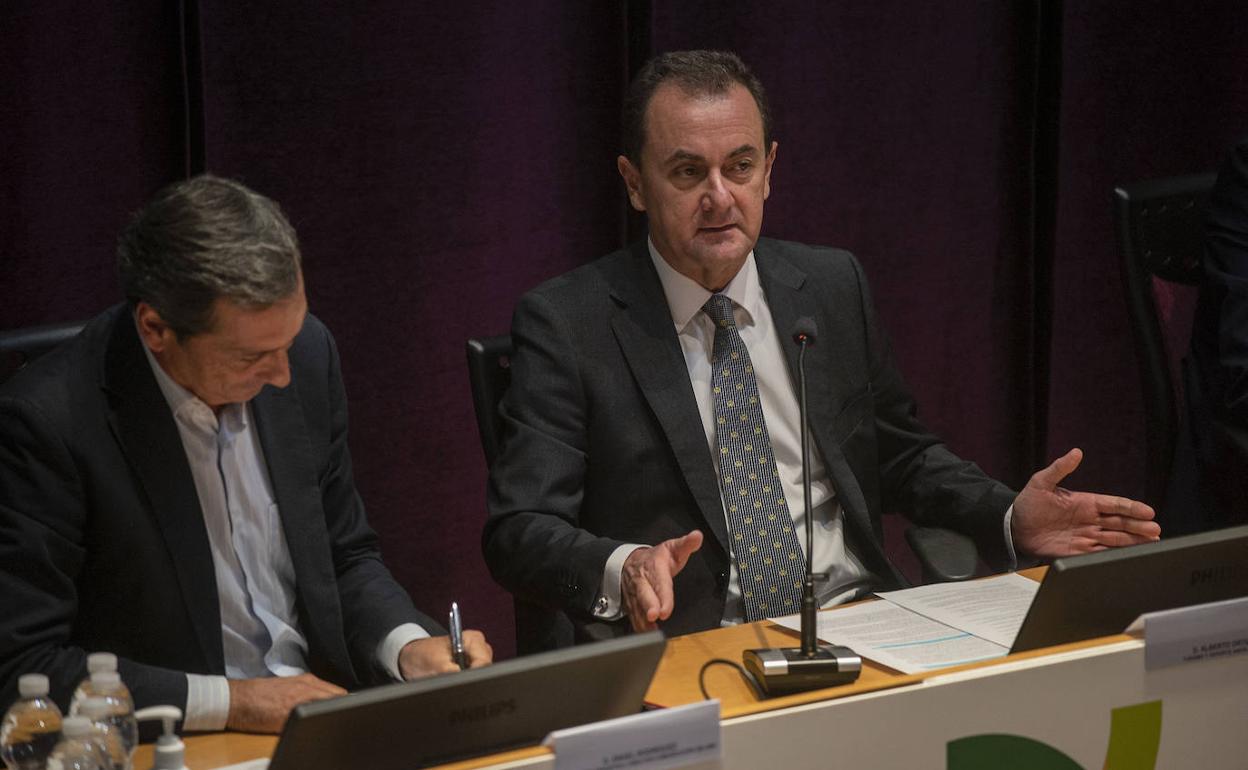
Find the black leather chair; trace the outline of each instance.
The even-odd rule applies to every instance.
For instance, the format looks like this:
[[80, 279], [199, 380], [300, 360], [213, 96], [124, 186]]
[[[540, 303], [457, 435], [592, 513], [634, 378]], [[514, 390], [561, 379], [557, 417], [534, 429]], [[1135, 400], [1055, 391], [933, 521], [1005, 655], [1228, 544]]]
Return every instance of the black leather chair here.
[[1124, 284], [1144, 401], [1147, 479], [1144, 500], [1159, 509], [1165, 503], [1173, 474], [1183, 472], [1175, 463], [1190, 454], [1182, 445], [1181, 416], [1183, 411], [1182, 360], [1187, 352], [1202, 269], [1205, 218], [1209, 194], [1217, 175], [1208, 173], [1147, 181], [1114, 189], [1114, 208]]
[[68, 322], [59, 324], [48, 325], [5, 331], [0, 331], [0, 383], [5, 382], [28, 363], [78, 334], [84, 326], [83, 322]]
[[[469, 339], [467, 343], [469, 376], [478, 428], [487, 463], [492, 463], [499, 450], [502, 425], [497, 406], [510, 383], [510, 357], [513, 351], [510, 335]], [[962, 534], [938, 528], [909, 527], [905, 537], [919, 560], [924, 583], [964, 580], [975, 575], [978, 564], [977, 550], [972, 540]], [[517, 646], [519, 655], [573, 644], [572, 626], [566, 615], [517, 598], [515, 602]]]

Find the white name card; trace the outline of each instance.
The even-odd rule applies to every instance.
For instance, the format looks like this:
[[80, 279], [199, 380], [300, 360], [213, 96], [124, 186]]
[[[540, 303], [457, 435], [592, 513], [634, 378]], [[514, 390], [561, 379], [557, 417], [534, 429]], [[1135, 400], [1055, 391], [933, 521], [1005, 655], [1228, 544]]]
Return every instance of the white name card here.
[[1146, 670], [1243, 654], [1248, 654], [1248, 597], [1144, 614], [1127, 629], [1128, 633], [1143, 633], [1145, 641], [1145, 662]]
[[718, 763], [721, 753], [720, 704], [717, 699], [668, 709], [662, 709], [553, 732], [542, 743], [555, 751], [555, 770], [661, 770], [686, 767], [699, 763]]

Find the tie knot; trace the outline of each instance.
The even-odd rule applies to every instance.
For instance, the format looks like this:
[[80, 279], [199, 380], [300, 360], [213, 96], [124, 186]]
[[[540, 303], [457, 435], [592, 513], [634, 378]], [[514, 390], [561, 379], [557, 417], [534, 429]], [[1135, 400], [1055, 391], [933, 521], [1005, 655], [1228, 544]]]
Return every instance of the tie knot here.
[[718, 328], [731, 328], [735, 326], [735, 321], [733, 313], [734, 303], [731, 299], [722, 294], [712, 294], [703, 306], [704, 310]]

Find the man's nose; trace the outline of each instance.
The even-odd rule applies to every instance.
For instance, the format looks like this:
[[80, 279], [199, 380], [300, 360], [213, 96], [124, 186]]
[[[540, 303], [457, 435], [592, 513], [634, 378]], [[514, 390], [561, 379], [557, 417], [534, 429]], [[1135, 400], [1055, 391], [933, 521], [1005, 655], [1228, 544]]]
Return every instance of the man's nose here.
[[723, 176], [717, 171], [712, 171], [707, 177], [707, 185], [702, 198], [702, 208], [705, 213], [712, 213], [726, 209], [732, 205], [732, 195]]
[[263, 378], [265, 382], [277, 388], [285, 388], [291, 381], [288, 356], [285, 350], [273, 351], [267, 361], [267, 365]]

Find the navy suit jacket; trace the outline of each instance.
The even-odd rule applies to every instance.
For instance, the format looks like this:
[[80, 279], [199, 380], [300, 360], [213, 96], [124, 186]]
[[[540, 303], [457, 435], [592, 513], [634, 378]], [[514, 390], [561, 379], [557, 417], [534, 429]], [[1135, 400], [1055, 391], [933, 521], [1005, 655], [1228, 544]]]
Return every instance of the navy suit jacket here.
[[[1, 703], [13, 700], [19, 674], [38, 671], [50, 676], [53, 697], [64, 706], [77, 682], [85, 676], [85, 652], [114, 651], [137, 706], [186, 703], [186, 673], [224, 674], [219, 606], [211, 553], [197, 494], [175, 422], [146, 359], [129, 309], [119, 305], [91, 321], [77, 338], [33, 363], [0, 388], [0, 664]], [[354, 483], [347, 441], [347, 413], [336, 348], [326, 327], [309, 315], [289, 352], [292, 382], [286, 389], [265, 388], [251, 404], [295, 572], [299, 623], [309, 645], [309, 666], [315, 674], [349, 688], [385, 681], [386, 675], [374, 658], [378, 643], [396, 626], [410, 620], [436, 633], [439, 627], [417, 611], [382, 563]]]
[[[675, 579], [675, 612], [662, 628], [671, 635], [716, 627], [722, 618], [729, 573], [729, 540], [717, 478], [683, 356], [662, 288], [644, 241], [546, 283], [521, 298], [513, 319], [512, 383], [500, 406], [505, 438], [491, 471], [483, 548], [494, 578], [522, 599], [569, 615], [578, 641], [626, 633], [628, 622], [601, 623], [592, 617], [607, 556], [622, 543], [655, 544], [700, 528], [705, 542]], [[882, 511], [902, 511], [923, 523], [936, 523], [971, 534], [990, 563], [1004, 564], [1007, 559], [1002, 517], [1016, 494], [951, 453], [916, 420], [914, 403], [894, 365], [887, 341], [879, 326], [860, 264], [847, 252], [761, 238], [754, 250], [759, 277], [778, 329], [787, 330], [803, 315], [817, 320], [819, 340], [807, 353], [808, 401], [812, 434], [843, 508], [848, 540], [867, 567], [891, 586], [902, 580], [883, 552]], [[796, 382], [797, 348], [786, 344], [788, 364]]]

